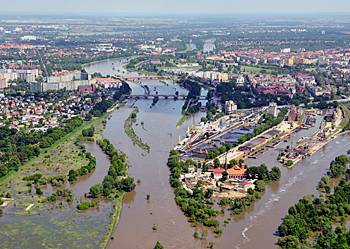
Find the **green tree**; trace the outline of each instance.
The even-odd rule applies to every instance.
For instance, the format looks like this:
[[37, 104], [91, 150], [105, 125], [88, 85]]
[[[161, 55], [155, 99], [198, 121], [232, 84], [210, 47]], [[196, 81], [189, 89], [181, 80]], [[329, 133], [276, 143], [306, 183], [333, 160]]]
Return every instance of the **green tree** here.
[[272, 168], [270, 174], [269, 173], [270, 177], [270, 180], [275, 181], [277, 181], [281, 176], [281, 170], [277, 167], [276, 166]]
[[288, 160], [286, 164], [288, 167], [292, 166], [293, 165], [293, 161], [292, 160]]
[[324, 188], [325, 187], [325, 183], [321, 180], [318, 184], [319, 189], [320, 188]]
[[283, 238], [279, 238], [277, 244], [283, 249], [289, 249], [298, 248], [299, 240], [294, 236], [293, 236], [290, 235]]
[[255, 184], [255, 190], [259, 192], [260, 192], [264, 191], [266, 186], [265, 187], [265, 182], [261, 180], [257, 180], [254, 184]]
[[90, 121], [92, 118], [92, 114], [89, 113], [85, 115], [85, 121]]
[[212, 194], [213, 196], [213, 190], [209, 188], [208, 188], [206, 192], [205, 193], [205, 198], [209, 198], [207, 199], [211, 198]]
[[90, 190], [90, 194], [91, 194], [93, 198], [97, 198], [99, 196], [100, 192], [100, 190], [98, 186], [95, 185], [91, 187]]
[[214, 167], [216, 168], [221, 167], [221, 164], [218, 158], [215, 158], [214, 161]]
[[214, 248], [214, 243], [213, 242], [209, 242], [209, 246], [210, 248]]
[[330, 193], [331, 191], [331, 187], [328, 185], [326, 185], [325, 188], [326, 193]]
[[68, 179], [71, 183], [77, 180], [77, 176], [75, 171], [74, 170], [70, 170], [68, 175], [69, 177], [69, 179]]
[[43, 192], [38, 186], [36, 189], [36, 194], [41, 195], [43, 194]]
[[158, 240], [155, 246], [155, 249], [164, 249], [164, 247]]
[[223, 171], [222, 176], [222, 180], [225, 181], [227, 180], [228, 176], [228, 172], [227, 171]]
[[0, 164], [0, 177], [1, 177], [7, 174], [8, 173], [8, 169], [4, 164]]

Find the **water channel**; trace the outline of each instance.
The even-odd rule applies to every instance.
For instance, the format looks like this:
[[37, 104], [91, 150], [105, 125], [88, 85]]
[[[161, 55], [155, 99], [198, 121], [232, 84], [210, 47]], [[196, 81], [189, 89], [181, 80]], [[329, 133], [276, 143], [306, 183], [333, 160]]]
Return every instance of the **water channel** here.
[[[192, 118], [188, 119], [180, 128], [176, 130], [176, 124], [180, 118], [183, 100], [162, 99], [150, 109], [152, 100], [141, 99], [135, 102], [130, 100], [127, 105], [113, 112], [104, 131], [104, 136], [112, 142], [116, 148], [125, 152], [131, 165], [128, 174], [142, 182], [124, 198], [120, 220], [109, 248], [153, 248], [157, 240], [167, 248], [205, 248], [209, 241], [213, 241], [216, 248], [277, 248], [276, 243], [277, 239], [276, 230], [282, 219], [287, 213], [287, 209], [306, 194], [320, 195], [315, 186], [319, 180], [329, 167], [330, 161], [340, 154], [345, 154], [350, 146], [350, 136], [342, 135], [311, 156], [299, 162], [291, 169], [280, 167], [283, 175], [279, 181], [268, 185], [260, 200], [252, 204], [246, 211], [239, 215], [232, 216], [232, 220], [225, 228], [224, 233], [217, 238], [210, 231], [206, 240], [194, 239], [193, 234], [196, 229], [199, 233], [203, 227], [194, 228], [176, 205], [174, 199], [173, 191], [168, 182], [169, 172], [166, 163], [169, 151], [177, 142], [179, 136], [184, 136], [188, 126], [192, 125]], [[112, 209], [111, 204], [101, 200], [100, 210], [90, 210], [85, 213], [77, 213], [75, 207], [80, 198], [93, 185], [100, 182], [107, 173], [109, 165], [108, 159], [95, 143], [86, 144], [86, 148], [97, 160], [97, 166], [93, 173], [79, 178], [75, 184], [66, 187], [72, 188], [76, 197], [72, 206], [65, 203], [61, 212], [56, 203], [37, 211], [39, 215], [25, 215], [5, 214], [0, 221], [0, 229], [4, 232], [0, 237], [1, 242], [6, 241], [5, 248], [21, 247], [26, 248], [60, 248], [68, 247], [73, 240], [76, 246], [97, 248], [106, 232], [106, 226], [110, 221], [109, 213]], [[131, 105], [137, 106], [140, 110], [134, 128], [136, 134], [151, 147], [150, 154], [144, 155], [144, 151], [134, 145], [124, 132], [124, 122], [132, 110]], [[85, 67], [89, 73], [100, 72], [105, 75], [121, 74], [128, 76], [137, 76], [139, 73], [128, 73], [121, 67], [126, 61], [125, 59], [107, 61]], [[167, 81], [167, 84], [152, 80], [142, 83], [148, 85], [151, 93], [157, 91], [161, 94], [173, 94], [176, 90], [181, 94], [187, 94], [187, 90]], [[248, 166], [264, 163], [270, 168], [278, 165], [276, 160], [278, 153], [274, 148], [258, 159], [245, 160]], [[308, 130], [301, 130], [289, 143], [282, 143], [279, 147], [295, 144], [300, 137], [310, 135], [316, 131], [322, 118], [318, 116], [316, 126]], [[131, 83], [133, 93], [140, 94], [144, 91], [140, 85]], [[77, 229], [82, 234], [89, 234], [88, 239], [75, 238]], [[221, 223], [230, 216], [227, 210], [225, 215], [221, 215], [217, 218]], [[194, 118], [197, 123], [205, 113], [199, 111]], [[45, 192], [55, 192], [49, 185]], [[156, 232], [152, 230], [153, 223], [159, 228]], [[151, 194], [150, 201], [145, 200], [147, 194]], [[9, 205], [8, 210], [17, 208]], [[40, 230], [42, 234], [35, 232]]]
[[[346, 152], [350, 144], [350, 137], [346, 135], [341, 136], [324, 147], [313, 155], [299, 162], [291, 169], [281, 167], [282, 175], [280, 180], [269, 185], [263, 194], [262, 199], [256, 202], [243, 213], [232, 217], [232, 221], [226, 226], [223, 234], [219, 238], [215, 238], [211, 232], [206, 240], [195, 240], [192, 236], [195, 230], [175, 204], [173, 192], [168, 183], [169, 169], [165, 166], [169, 151], [176, 142], [179, 135], [184, 135], [187, 128], [193, 120], [188, 120], [178, 130], [174, 127], [180, 116], [180, 112], [183, 101], [161, 100], [151, 109], [151, 100], [138, 100], [135, 105], [140, 109], [137, 120], [137, 124], [144, 122], [144, 130], [140, 125], [134, 126], [136, 134], [151, 147], [151, 153], [146, 156], [142, 156], [143, 151], [132, 144], [131, 140], [123, 132], [123, 123], [132, 110], [124, 108], [115, 111], [112, 118], [108, 121], [104, 136], [109, 139], [117, 148], [122, 150], [129, 156], [129, 160], [132, 166], [128, 172], [131, 176], [141, 180], [141, 185], [134, 191], [125, 196], [121, 218], [112, 242], [109, 248], [152, 248], [158, 239], [167, 248], [204, 248], [209, 241], [213, 241], [216, 248], [276, 248], [277, 237], [276, 232], [281, 220], [287, 213], [288, 208], [295, 203], [306, 194], [320, 194], [316, 189], [317, 182], [329, 167], [329, 163], [336, 156]], [[274, 166], [279, 166], [276, 160], [278, 153], [274, 148], [258, 159], [250, 159], [246, 161], [247, 165], [258, 165], [264, 162], [270, 169]], [[322, 117], [318, 117], [316, 126], [307, 130], [301, 130], [289, 143], [282, 143], [279, 147], [296, 144], [296, 140], [316, 132]], [[90, 74], [99, 69], [104, 74], [111, 73], [111, 62], [105, 62], [85, 68]], [[165, 93], [171, 92], [173, 87], [180, 88], [176, 86], [163, 86]], [[149, 86], [160, 88], [160, 82], [150, 81]], [[133, 89], [136, 93], [142, 90], [138, 85], [131, 84]], [[229, 211], [224, 216], [217, 219], [223, 224], [223, 220], [227, 218]], [[159, 228], [155, 233], [151, 228], [154, 223]], [[146, 194], [151, 194], [151, 201], [146, 201]], [[199, 121], [199, 115], [204, 115], [200, 112], [195, 118]], [[116, 68], [120, 67], [114, 62]]]

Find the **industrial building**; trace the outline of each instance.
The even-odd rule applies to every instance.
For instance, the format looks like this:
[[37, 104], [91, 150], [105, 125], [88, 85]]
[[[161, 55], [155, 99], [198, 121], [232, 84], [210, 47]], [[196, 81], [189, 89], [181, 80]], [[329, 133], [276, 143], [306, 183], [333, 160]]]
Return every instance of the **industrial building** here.
[[231, 100], [229, 101], [225, 101], [225, 113], [227, 114], [231, 114], [235, 112], [236, 110], [237, 112], [237, 105]]
[[273, 102], [271, 102], [267, 108], [266, 111], [266, 115], [271, 114], [272, 114], [275, 119], [277, 116], [277, 104]]

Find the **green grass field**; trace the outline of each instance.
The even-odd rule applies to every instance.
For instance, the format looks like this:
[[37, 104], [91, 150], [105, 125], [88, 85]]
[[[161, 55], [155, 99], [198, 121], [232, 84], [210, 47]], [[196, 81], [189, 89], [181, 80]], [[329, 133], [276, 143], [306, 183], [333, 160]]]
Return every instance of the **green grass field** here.
[[261, 71], [262, 70], [266, 70], [267, 73], [271, 73], [274, 71], [270, 69], [259, 68], [261, 67], [244, 66], [241, 66], [241, 71], [245, 70], [245, 72], [257, 73]]
[[74, 144], [83, 129], [89, 128], [91, 126], [95, 127], [94, 139], [98, 140], [102, 138], [102, 121], [106, 119], [109, 113], [107, 113], [96, 119], [94, 119], [88, 122], [84, 122], [82, 126], [77, 128], [72, 132], [63, 137], [48, 148], [41, 150], [39, 157], [35, 158], [23, 164], [17, 172], [14, 171], [0, 179], [0, 193], [12, 192], [10, 186], [10, 182], [14, 191], [25, 191], [29, 188], [26, 185], [27, 181], [22, 180], [24, 176], [39, 173], [43, 175], [48, 175], [54, 172], [58, 174], [63, 174], [67, 175], [70, 169], [75, 170], [85, 165], [87, 165], [88, 161], [84, 156], [79, 155], [80, 151]]

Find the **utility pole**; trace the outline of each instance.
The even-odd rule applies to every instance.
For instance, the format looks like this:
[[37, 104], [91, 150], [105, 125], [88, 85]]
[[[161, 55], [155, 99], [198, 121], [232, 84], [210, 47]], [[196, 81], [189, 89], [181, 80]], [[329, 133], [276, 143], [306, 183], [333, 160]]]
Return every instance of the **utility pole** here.
[[171, 145], [172, 147], [171, 148], [173, 149], [173, 142], [172, 135], [174, 134], [171, 133], [167, 133], [170, 135], [171, 139]]

